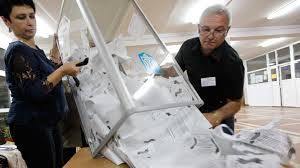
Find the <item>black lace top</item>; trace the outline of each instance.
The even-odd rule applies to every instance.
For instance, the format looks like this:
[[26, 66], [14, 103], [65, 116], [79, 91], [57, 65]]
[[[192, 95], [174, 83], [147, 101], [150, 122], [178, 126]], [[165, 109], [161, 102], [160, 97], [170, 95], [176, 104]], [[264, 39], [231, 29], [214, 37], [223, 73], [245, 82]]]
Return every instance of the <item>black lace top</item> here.
[[33, 122], [45, 124], [54, 124], [61, 119], [63, 115], [67, 110], [65, 98], [61, 82], [54, 87], [52, 83], [47, 80], [47, 76], [56, 70], [56, 65], [48, 59], [43, 51], [38, 48], [34, 49], [21, 42], [17, 41], [10, 44], [5, 54], [6, 78], [7, 83], [10, 90], [11, 91], [12, 101], [9, 113], [8, 120], [9, 124], [14, 123], [14, 124], [23, 125]]

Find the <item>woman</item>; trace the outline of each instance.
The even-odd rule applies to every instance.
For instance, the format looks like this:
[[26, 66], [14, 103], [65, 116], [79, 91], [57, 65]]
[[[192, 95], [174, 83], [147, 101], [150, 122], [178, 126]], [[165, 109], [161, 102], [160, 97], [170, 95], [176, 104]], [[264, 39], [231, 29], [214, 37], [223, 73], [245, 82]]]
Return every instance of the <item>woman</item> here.
[[51, 60], [47, 59], [45, 53], [35, 45], [34, 37], [36, 32], [35, 6], [32, 0], [6, 0], [5, 4], [1, 10], [2, 14], [2, 18], [9, 30], [13, 32], [17, 40], [11, 43], [7, 49], [5, 54], [6, 76], [7, 83], [11, 92], [12, 101], [8, 117], [9, 124], [12, 137], [21, 153], [29, 168], [57, 168], [63, 166], [61, 133], [57, 126], [57, 124], [63, 117], [68, 108], [67, 108], [61, 81], [62, 77], [66, 75], [74, 76], [79, 73], [79, 69], [75, 63], [68, 63], [58, 66], [61, 62], [55, 43], [51, 53]]

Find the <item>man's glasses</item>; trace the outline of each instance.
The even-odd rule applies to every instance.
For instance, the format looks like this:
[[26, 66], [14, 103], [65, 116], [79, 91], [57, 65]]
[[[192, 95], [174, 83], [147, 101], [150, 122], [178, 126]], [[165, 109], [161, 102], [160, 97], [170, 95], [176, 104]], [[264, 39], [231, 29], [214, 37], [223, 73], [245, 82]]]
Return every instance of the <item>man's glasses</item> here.
[[206, 26], [201, 26], [199, 27], [200, 33], [201, 35], [206, 36], [213, 35], [217, 37], [224, 36], [228, 29], [229, 28], [221, 27], [214, 29], [212, 29]]

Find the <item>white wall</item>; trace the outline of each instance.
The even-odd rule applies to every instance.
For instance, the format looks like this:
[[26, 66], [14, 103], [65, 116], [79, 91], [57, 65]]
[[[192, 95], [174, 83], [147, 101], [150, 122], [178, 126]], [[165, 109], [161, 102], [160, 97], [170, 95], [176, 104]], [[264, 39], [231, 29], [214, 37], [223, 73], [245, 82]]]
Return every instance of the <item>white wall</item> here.
[[296, 95], [298, 89], [296, 87], [295, 79], [287, 79], [289, 80], [285, 80], [281, 81], [281, 90], [282, 106], [289, 107], [296, 107], [297, 105], [297, 93]]
[[300, 78], [296, 78], [295, 80], [295, 84], [297, 89], [296, 88], [297, 100], [297, 105], [295, 106], [300, 107]]
[[266, 82], [268, 83], [262, 83], [250, 85], [249, 84], [247, 89], [248, 95], [248, 105], [251, 106], [272, 106], [273, 104], [273, 99], [272, 95], [273, 90], [272, 87], [272, 83], [270, 82]]

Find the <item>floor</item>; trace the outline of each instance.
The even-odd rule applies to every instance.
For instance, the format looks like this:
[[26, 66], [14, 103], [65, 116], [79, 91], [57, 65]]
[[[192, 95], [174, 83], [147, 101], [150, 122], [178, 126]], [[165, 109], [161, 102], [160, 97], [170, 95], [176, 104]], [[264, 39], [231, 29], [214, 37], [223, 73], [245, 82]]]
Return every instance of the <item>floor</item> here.
[[279, 129], [289, 135], [295, 145], [296, 151], [296, 158], [292, 161], [295, 163], [295, 167], [300, 167], [300, 108], [293, 108], [271, 107], [253, 107], [245, 106], [237, 113], [236, 117], [237, 121], [235, 125], [235, 131], [237, 132], [241, 130], [242, 129], [252, 129], [260, 127], [265, 125], [271, 122], [273, 118], [281, 117]]

